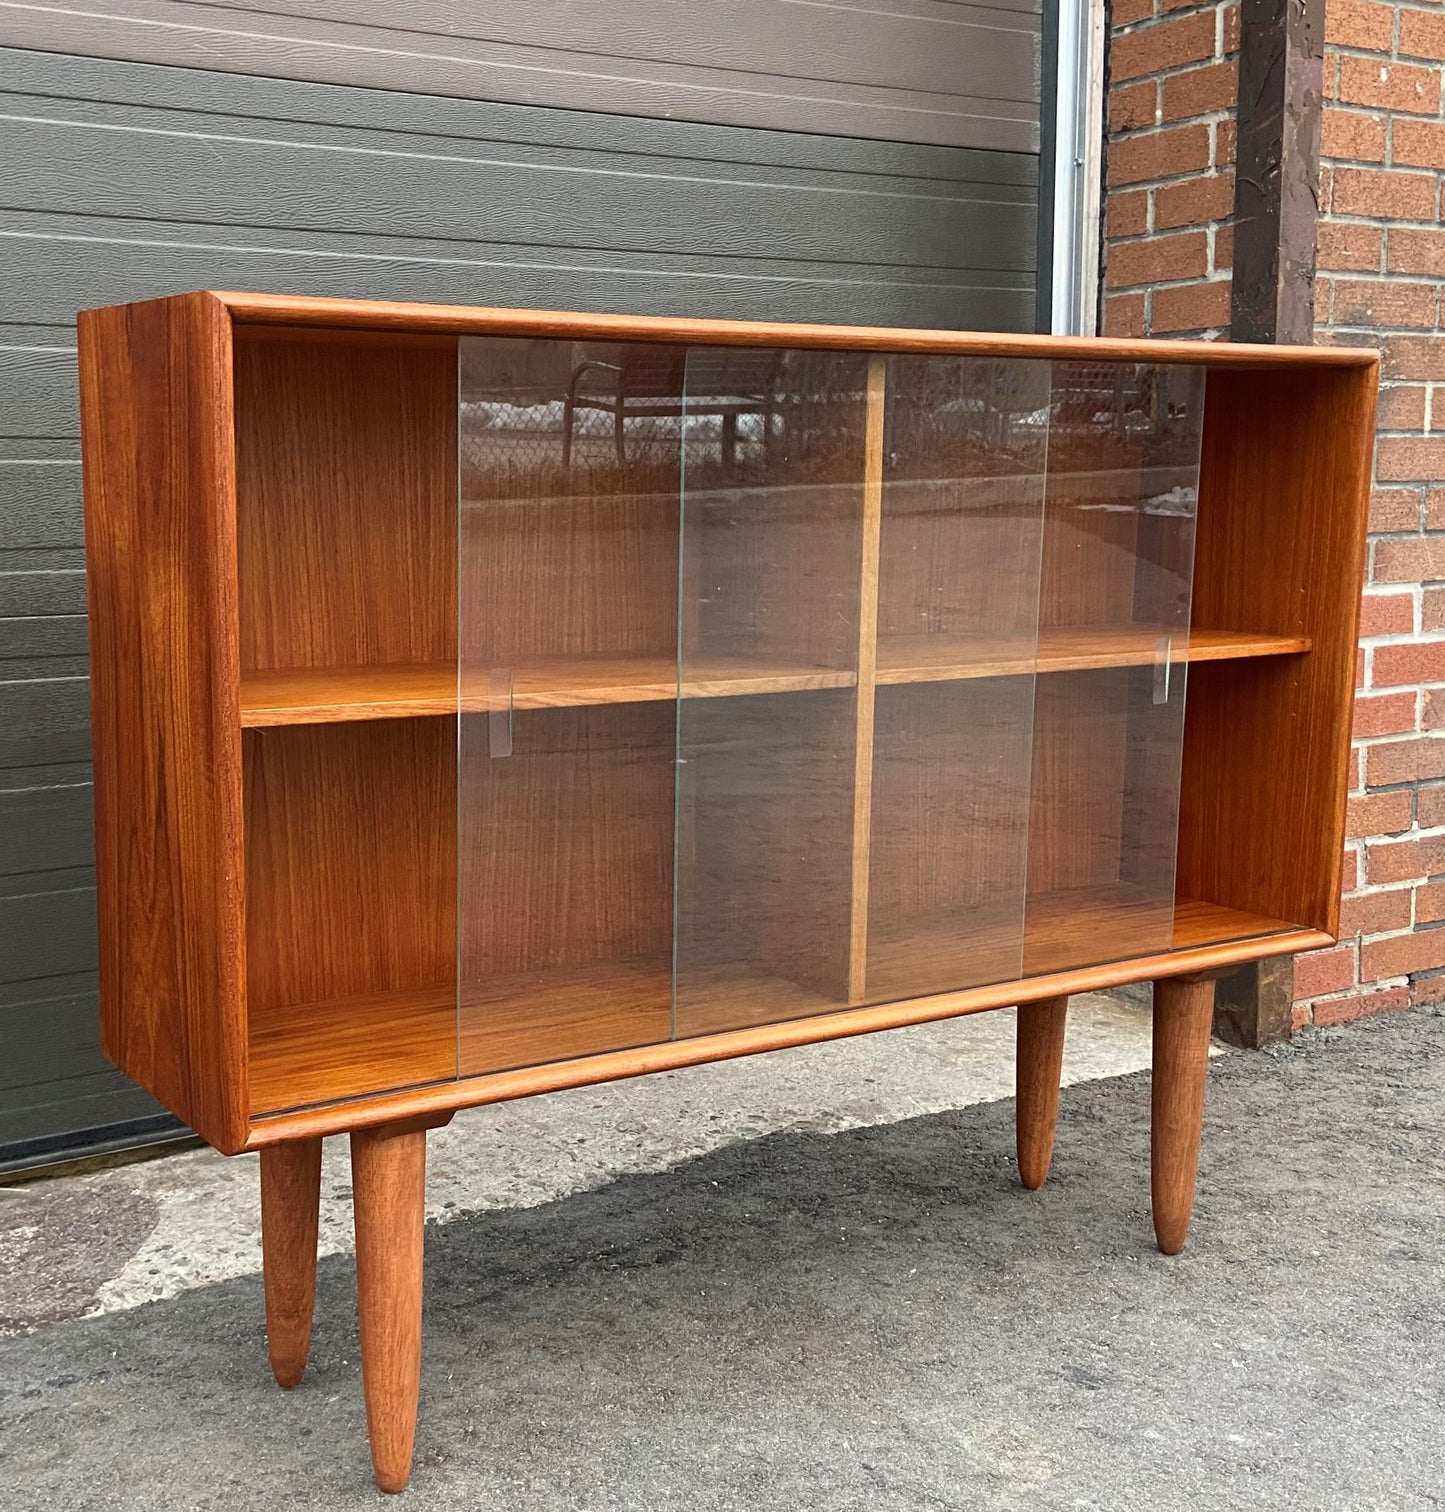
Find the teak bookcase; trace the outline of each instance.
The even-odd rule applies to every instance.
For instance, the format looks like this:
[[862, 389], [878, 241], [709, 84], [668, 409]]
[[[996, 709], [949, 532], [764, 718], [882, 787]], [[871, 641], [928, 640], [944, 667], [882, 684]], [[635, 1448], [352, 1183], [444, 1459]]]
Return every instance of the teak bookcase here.
[[321, 1136], [352, 1136], [364, 1384], [377, 1482], [397, 1490], [409, 1476], [418, 1378], [425, 1131], [468, 1105], [1018, 1004], [1018, 1147], [1024, 1184], [1041, 1184], [1051, 1156], [1067, 995], [1141, 979], [1155, 980], [1153, 1202], [1159, 1246], [1181, 1249], [1192, 1204], [1214, 977], [1246, 960], [1324, 946], [1336, 932], [1354, 665], [1377, 370], [1373, 352], [703, 322], [199, 293], [80, 316], [104, 1043], [110, 1058], [222, 1151], [260, 1150], [269, 1350], [283, 1386], [301, 1378], [311, 1333]]

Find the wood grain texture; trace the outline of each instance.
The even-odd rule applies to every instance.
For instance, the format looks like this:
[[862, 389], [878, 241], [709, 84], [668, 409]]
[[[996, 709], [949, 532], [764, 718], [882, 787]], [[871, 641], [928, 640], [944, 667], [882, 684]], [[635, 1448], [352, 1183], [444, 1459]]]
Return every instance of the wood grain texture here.
[[246, 1139], [247, 1091], [244, 1043], [240, 753], [230, 328], [225, 306], [209, 295], [190, 296], [82, 314], [80, 345], [103, 1048], [111, 1060], [219, 1148], [234, 1152]]
[[[1037, 642], [1027, 636], [1009, 638], [891, 637], [879, 642], [877, 681], [883, 685], [1015, 676], [1152, 665], [1158, 660], [1161, 636], [1150, 630], [1095, 628], [1052, 628], [1039, 631]], [[1295, 655], [1311, 650], [1312, 640], [1304, 635], [1274, 635], [1210, 629], [1191, 629], [1186, 637], [1171, 637], [1167, 657], [1174, 664]]]
[[[341, 1132], [415, 1114], [434, 1113], [940, 1019], [1152, 978], [1162, 970], [1200, 971], [1327, 944], [1322, 935], [1195, 901], [1180, 900], [1174, 952], [1098, 964], [1040, 977], [847, 1009], [800, 984], [759, 970], [725, 964], [694, 973], [690, 1010], [679, 1039], [650, 1041], [634, 1030], [635, 1048], [558, 1059], [558, 1047], [581, 1026], [598, 1039], [625, 1037], [621, 1025], [643, 1023], [667, 995], [671, 975], [666, 960], [620, 962], [601, 967], [536, 971], [506, 984], [516, 993], [506, 1014], [461, 1016], [463, 1079], [455, 1081], [437, 1047], [457, 1027], [453, 995], [437, 988], [307, 1006], [307, 1012], [280, 1016], [258, 1037], [253, 1073], [257, 1087], [308, 1088], [311, 1107], [258, 1116], [252, 1123], [249, 1148], [313, 1134]], [[386, 1047], [373, 1096], [349, 1091], [371, 1043]], [[935, 948], [929, 934], [921, 928], [902, 947], [918, 955]], [[505, 1061], [519, 1069], [473, 1074], [468, 1065]], [[402, 1082], [406, 1065], [415, 1090], [383, 1091]]]
[[862, 1002], [867, 996], [868, 949], [878, 640], [887, 359], [874, 357], [868, 365], [859, 602], [858, 689], [855, 700], [855, 718], [850, 926], [847, 987], [849, 1002]]
[[454, 345], [397, 333], [387, 342], [256, 339], [242, 332], [235, 351], [237, 507], [241, 666], [246, 672], [456, 662], [456, 357]]
[[1153, 1020], [1153, 1067], [1151, 1091], [1151, 1185], [1153, 1220], [1159, 1249], [1168, 1256], [1178, 1254], [1185, 1244], [1194, 1201], [1215, 991], [1214, 981], [1164, 979], [1155, 982]]
[[1194, 597], [1195, 619], [1257, 633], [1308, 635], [1313, 645], [1309, 656], [1195, 668], [1190, 677], [1182, 775], [1178, 876], [1180, 890], [1333, 934], [1337, 933], [1359, 606], [1369, 500], [1377, 367], [1368, 363], [1343, 372], [1330, 368], [1263, 374], [1210, 371], [1202, 467]]
[[[490, 668], [485, 678], [474, 669], [470, 679], [477, 689], [459, 700], [456, 662], [430, 665], [300, 669], [243, 675], [241, 690], [241, 723], [249, 728], [393, 718], [511, 709], [518, 710], [672, 701], [678, 698], [715, 698], [852, 686], [857, 678], [851, 671], [796, 663], [689, 657], [681, 683], [676, 655], [668, 657], [560, 657], [522, 662], [506, 668]], [[511, 688], [511, 700], [479, 690], [496, 676]]]
[[372, 1461], [377, 1487], [392, 1494], [404, 1489], [410, 1477], [420, 1379], [422, 1327], [426, 1149], [425, 1129], [384, 1127], [354, 1131], [351, 1136], [358, 1306], [363, 1384]]
[[1377, 353], [1367, 348], [1232, 344], [1171, 340], [969, 333], [897, 327], [839, 326], [601, 314], [323, 298], [217, 291], [237, 321], [267, 325], [313, 325], [597, 341], [641, 341], [863, 351], [952, 353], [994, 357], [1040, 357], [1088, 362], [1185, 363], [1220, 368], [1366, 368], [1378, 363]]
[[263, 1266], [268, 1352], [275, 1380], [286, 1390], [297, 1386], [305, 1371], [311, 1340], [316, 1278], [322, 1146], [321, 1138], [308, 1138], [270, 1147], [260, 1152], [260, 1184]]
[[1052, 1159], [1058, 1110], [1068, 997], [1055, 997], [1021, 1005], [1017, 1011], [1016, 1036], [1016, 1152], [1021, 1182], [1027, 1189], [1036, 1190], [1046, 1181]]
[[455, 717], [250, 731], [245, 735], [246, 850], [249, 1040], [257, 1075], [250, 1094], [252, 1112], [261, 1112], [309, 1101], [337, 1065], [348, 1067], [358, 1086], [374, 1091], [455, 1073], [455, 1027], [438, 1026], [430, 1053], [440, 1070], [419, 1078], [408, 1057], [395, 1058], [395, 1039], [408, 1040], [415, 1026], [400, 1022], [389, 1036], [372, 1023], [370, 1038], [360, 1040], [342, 1030], [331, 1048], [290, 1068], [296, 1083], [290, 1086], [267, 1047], [292, 1019], [304, 1019], [329, 1001], [443, 989], [455, 1010], [456, 950], [456, 721]]

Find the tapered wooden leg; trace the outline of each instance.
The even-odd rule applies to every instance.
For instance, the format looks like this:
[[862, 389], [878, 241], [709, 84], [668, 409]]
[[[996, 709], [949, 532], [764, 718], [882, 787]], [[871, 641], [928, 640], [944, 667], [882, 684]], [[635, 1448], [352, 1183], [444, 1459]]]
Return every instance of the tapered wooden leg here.
[[1158, 1246], [1164, 1254], [1179, 1254], [1186, 1240], [1194, 1199], [1215, 991], [1214, 980], [1165, 980], [1155, 982], [1153, 1012], [1153, 1068], [1151, 1106], [1151, 1181], [1153, 1218]]
[[1032, 1190], [1042, 1187], [1051, 1165], [1058, 1108], [1068, 997], [1056, 997], [1018, 1006], [1017, 1013], [1016, 1068], [1016, 1144], [1019, 1173], [1024, 1186]]
[[308, 1359], [312, 1327], [316, 1276], [322, 1141], [312, 1137], [261, 1149], [260, 1160], [263, 1271], [269, 1356], [276, 1381], [284, 1388], [292, 1388], [300, 1382]]
[[411, 1125], [352, 1131], [353, 1191], [362, 1372], [372, 1461], [377, 1485], [385, 1492], [400, 1492], [409, 1480], [415, 1432], [421, 1352], [426, 1131]]

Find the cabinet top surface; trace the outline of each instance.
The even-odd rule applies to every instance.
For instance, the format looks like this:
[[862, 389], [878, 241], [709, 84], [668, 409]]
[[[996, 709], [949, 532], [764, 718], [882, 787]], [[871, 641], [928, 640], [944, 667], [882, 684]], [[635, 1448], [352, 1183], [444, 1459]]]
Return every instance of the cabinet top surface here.
[[901, 328], [704, 319], [395, 302], [205, 290], [237, 323], [267, 326], [311, 326], [451, 335], [462, 334], [584, 340], [627, 340], [683, 343], [974, 355], [992, 357], [1192, 363], [1220, 367], [1377, 367], [1379, 355], [1371, 348], [1268, 345], [1199, 341], [963, 332]]

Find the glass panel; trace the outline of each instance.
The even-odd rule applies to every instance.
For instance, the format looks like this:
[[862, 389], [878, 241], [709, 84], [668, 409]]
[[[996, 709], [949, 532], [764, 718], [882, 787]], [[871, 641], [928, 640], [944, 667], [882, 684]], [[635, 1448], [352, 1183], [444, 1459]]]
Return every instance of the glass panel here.
[[1201, 366], [1058, 362], [1053, 371], [1036, 701], [1025, 970], [1029, 975], [1168, 949], [1171, 945], [1186, 666], [1205, 376]]
[[460, 343], [458, 606], [460, 733], [458, 760], [458, 932], [459, 1064], [462, 1075], [668, 1039], [671, 1030], [678, 517], [684, 351], [674, 347], [477, 338]]
[[684, 1036], [826, 1010], [847, 1002], [854, 904], [854, 788], [863, 702], [858, 685], [866, 430], [873, 417], [876, 453], [881, 440], [883, 362], [847, 353], [695, 348], [688, 353], [679, 630], [676, 1002], [675, 1033]]
[[1050, 372], [1048, 361], [939, 357], [890, 358], [883, 496], [866, 984], [869, 1001], [908, 997], [1019, 977], [1022, 963], [1031, 745]]

